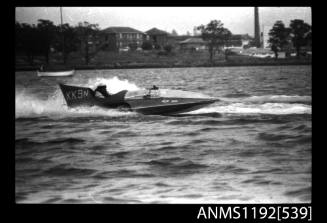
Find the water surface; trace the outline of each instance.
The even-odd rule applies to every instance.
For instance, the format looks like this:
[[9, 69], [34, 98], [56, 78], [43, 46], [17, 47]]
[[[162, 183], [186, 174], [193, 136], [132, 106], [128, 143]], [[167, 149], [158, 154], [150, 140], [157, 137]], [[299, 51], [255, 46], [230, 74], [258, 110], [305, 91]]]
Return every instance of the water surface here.
[[[311, 127], [311, 66], [262, 66], [256, 67], [143, 69], [77, 71], [73, 77], [50, 78], [48, 77], [38, 78], [35, 72], [16, 72], [15, 168], [16, 202], [21, 203], [270, 203], [311, 202]], [[156, 85], [163, 89], [169, 89], [189, 91], [220, 98], [221, 101], [204, 108], [179, 116], [146, 116], [131, 112], [121, 112], [93, 107], [89, 108], [68, 109], [57, 84], [58, 82], [95, 88], [98, 83], [107, 84], [107, 88], [112, 94], [124, 89], [131, 90], [138, 90]]]

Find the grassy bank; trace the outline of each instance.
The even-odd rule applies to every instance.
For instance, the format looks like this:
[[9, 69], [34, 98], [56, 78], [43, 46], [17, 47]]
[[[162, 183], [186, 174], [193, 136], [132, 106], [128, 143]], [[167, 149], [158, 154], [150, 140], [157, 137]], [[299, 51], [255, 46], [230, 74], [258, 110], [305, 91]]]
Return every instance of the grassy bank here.
[[[99, 52], [93, 57], [88, 65], [85, 64], [83, 57], [80, 53], [72, 53], [67, 62], [67, 66], [75, 68], [76, 70], [83, 69], [118, 69], [157, 68], [188, 67], [205, 67], [240, 66], [256, 66], [279, 65], [307, 65], [311, 64], [311, 58], [283, 58], [275, 60], [274, 58], [258, 58], [241, 55], [229, 55], [227, 61], [224, 55], [215, 55], [213, 62], [209, 62], [208, 57], [208, 51], [184, 52], [173, 52], [167, 55], [160, 55], [155, 51], [143, 52], [123, 52], [119, 53], [111, 52]], [[36, 57], [34, 65], [32, 66], [27, 63], [23, 55], [18, 55], [16, 58], [16, 65], [15, 67], [17, 71], [30, 70], [36, 70], [41, 64], [45, 64], [43, 57]], [[53, 54], [50, 58], [51, 67], [55, 69], [63, 66], [59, 55]]]

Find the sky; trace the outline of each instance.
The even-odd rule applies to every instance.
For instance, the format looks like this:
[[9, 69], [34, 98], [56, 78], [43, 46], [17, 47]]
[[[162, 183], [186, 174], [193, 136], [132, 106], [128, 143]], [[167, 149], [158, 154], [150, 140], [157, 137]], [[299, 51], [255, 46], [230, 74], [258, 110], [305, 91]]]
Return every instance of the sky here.
[[[225, 28], [227, 28], [234, 34], [247, 34], [254, 36], [254, 7], [63, 7], [63, 22], [72, 25], [76, 25], [80, 22], [86, 21], [90, 23], [94, 23], [98, 24], [100, 29], [104, 29], [110, 26], [128, 26], [144, 32], [154, 27], [170, 32], [174, 29], [180, 36], [188, 32], [193, 33], [193, 27], [207, 24], [212, 20], [221, 20]], [[311, 7], [259, 7], [259, 13], [260, 27], [267, 26], [271, 26], [278, 20], [282, 20], [287, 27], [291, 20], [296, 19], [301, 19], [311, 25]], [[53, 21], [55, 25], [60, 24], [60, 7], [16, 7], [15, 14], [16, 21], [22, 23], [37, 24], [37, 19], [45, 19]]]

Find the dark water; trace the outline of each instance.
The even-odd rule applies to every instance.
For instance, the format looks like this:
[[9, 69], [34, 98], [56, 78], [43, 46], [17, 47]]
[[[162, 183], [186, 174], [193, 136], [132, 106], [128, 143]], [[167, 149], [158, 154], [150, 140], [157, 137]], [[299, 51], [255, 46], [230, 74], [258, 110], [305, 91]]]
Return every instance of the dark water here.
[[[38, 78], [35, 72], [16, 72], [16, 109], [15, 166], [16, 202], [21, 203], [228, 203], [311, 202], [311, 130], [311, 66], [261, 67], [193, 68], [110, 70], [78, 71], [74, 77], [52, 78]], [[113, 93], [123, 89], [134, 90], [150, 87], [154, 84], [164, 89], [174, 89], [194, 92], [220, 98], [221, 101], [202, 109], [178, 117], [146, 116], [130, 112], [122, 112], [97, 108], [68, 109], [57, 84], [58, 82], [94, 87], [99, 83], [107, 83], [109, 91]]]

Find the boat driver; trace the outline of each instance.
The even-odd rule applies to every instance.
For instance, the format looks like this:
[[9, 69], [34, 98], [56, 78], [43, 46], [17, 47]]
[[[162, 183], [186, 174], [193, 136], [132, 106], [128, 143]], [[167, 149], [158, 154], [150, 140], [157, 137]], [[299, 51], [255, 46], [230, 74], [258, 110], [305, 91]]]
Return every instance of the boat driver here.
[[158, 90], [159, 89], [156, 85], [152, 85], [154, 86], [149, 90]]
[[98, 85], [96, 89], [94, 90], [95, 96], [100, 97], [102, 97], [106, 98], [110, 97], [110, 94], [107, 92], [106, 85], [100, 85], [102, 84]]
[[[148, 90], [148, 93], [143, 97], [148, 98], [150, 98], [154, 96], [158, 96], [158, 94], [157, 90], [159, 90], [159, 88], [155, 85], [153, 85], [151, 89], [150, 87]], [[155, 93], [152, 92], [153, 90], [154, 92]]]

